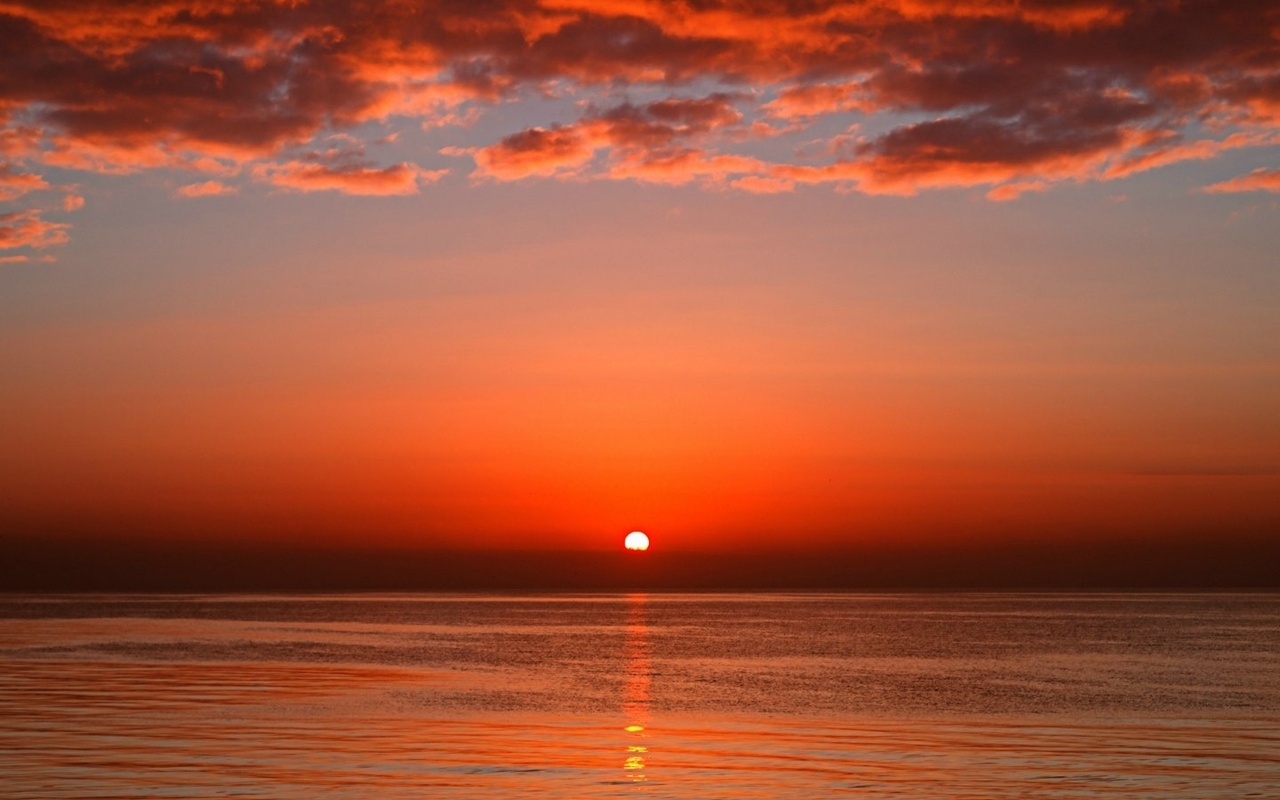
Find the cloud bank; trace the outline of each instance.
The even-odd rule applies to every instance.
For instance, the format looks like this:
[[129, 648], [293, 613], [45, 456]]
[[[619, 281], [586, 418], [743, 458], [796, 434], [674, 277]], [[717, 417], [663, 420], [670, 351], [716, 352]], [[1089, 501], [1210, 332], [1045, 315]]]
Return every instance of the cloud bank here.
[[[125, 173], [156, 169], [182, 171], [174, 191], [185, 198], [226, 194], [254, 181], [289, 191], [333, 191], [365, 195], [414, 194], [452, 167], [478, 180], [609, 179], [672, 184], [694, 183], [753, 192], [784, 192], [809, 183], [868, 193], [910, 194], [937, 187], [978, 187], [998, 201], [1066, 182], [1109, 180], [1238, 148], [1269, 148], [1280, 142], [1280, 6], [1270, 0], [552, 0], [422, 0], [368, 5], [314, 0], [5, 0], [0, 11], [0, 201], [11, 204], [1, 247], [49, 248], [65, 238], [65, 224], [42, 221], [62, 206], [44, 195], [70, 191], [50, 180], [50, 170]], [[537, 98], [577, 101], [571, 116], [518, 125], [497, 138], [389, 164], [366, 158], [361, 140], [332, 152], [332, 136], [360, 137], [473, 123], [479, 115], [536, 106]], [[1213, 191], [1266, 190], [1275, 185], [1267, 172], [1215, 184]], [[778, 143], [805, 134], [810, 146], [788, 149]]]

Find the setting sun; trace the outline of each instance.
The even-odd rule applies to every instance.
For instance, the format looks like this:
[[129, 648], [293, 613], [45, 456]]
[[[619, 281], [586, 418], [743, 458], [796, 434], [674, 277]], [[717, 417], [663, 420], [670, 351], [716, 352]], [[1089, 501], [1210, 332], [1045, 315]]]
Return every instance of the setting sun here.
[[626, 549], [630, 550], [643, 551], [648, 549], [649, 545], [649, 538], [644, 532], [635, 531], [630, 533], [625, 537], [624, 544]]

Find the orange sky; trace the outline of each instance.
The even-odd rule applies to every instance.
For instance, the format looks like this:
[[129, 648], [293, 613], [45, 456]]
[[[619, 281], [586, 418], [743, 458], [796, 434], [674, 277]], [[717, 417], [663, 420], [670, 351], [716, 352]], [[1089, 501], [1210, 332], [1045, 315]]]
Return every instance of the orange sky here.
[[1280, 516], [1280, 278], [1275, 271], [1280, 103], [1280, 14], [1271, 4], [1054, 2], [709, 3], [581, 2], [404, 3], [361, 15], [324, 3], [83, 3], [10, 3], [0, 13], [6, 77], [0, 87], [0, 534], [349, 543], [455, 548], [610, 549], [635, 528], [670, 550], [817, 549], [866, 543], [1275, 536]]

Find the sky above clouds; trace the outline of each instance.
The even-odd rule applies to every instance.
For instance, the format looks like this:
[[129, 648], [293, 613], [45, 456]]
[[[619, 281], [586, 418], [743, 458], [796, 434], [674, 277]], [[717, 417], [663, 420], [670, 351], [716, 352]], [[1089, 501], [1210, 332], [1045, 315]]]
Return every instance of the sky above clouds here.
[[775, 546], [891, 537], [1260, 535], [1280, 525], [1280, 279], [1276, 274], [1280, 136], [1280, 9], [1274, 2], [1141, 0], [704, 0], [505, 0], [314, 2], [20, 0], [0, 3], [0, 371], [9, 443], [0, 519], [12, 532], [131, 531], [154, 535], [308, 536], [449, 544], [595, 546], [600, 532], [651, 526], [682, 547], [713, 547], [732, 535]]

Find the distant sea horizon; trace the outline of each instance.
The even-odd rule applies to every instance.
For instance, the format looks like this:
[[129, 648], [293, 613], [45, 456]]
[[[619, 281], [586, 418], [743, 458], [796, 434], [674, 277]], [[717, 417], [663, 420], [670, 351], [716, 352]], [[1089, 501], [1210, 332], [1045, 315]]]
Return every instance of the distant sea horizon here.
[[559, 591], [980, 590], [1280, 590], [1280, 538], [1266, 535], [1217, 539], [1211, 536], [1057, 541], [878, 542], [837, 548], [825, 546], [714, 551], [668, 550], [659, 544], [644, 554], [613, 550], [465, 549], [371, 543], [310, 542], [0, 535], [0, 592], [142, 591], [147, 592]]

